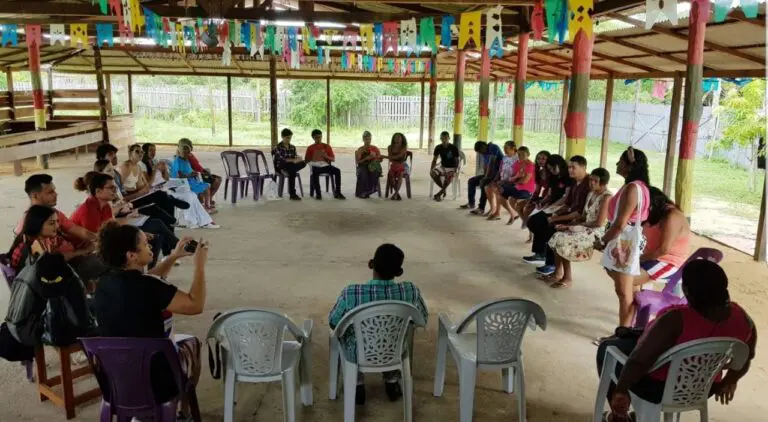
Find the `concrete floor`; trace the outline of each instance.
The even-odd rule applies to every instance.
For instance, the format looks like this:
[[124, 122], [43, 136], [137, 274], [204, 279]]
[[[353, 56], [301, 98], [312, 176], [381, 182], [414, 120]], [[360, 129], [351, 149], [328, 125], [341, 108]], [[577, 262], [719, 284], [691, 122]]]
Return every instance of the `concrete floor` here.
[[[457, 319], [476, 303], [499, 297], [523, 297], [540, 303], [547, 313], [549, 330], [529, 333], [524, 343], [528, 421], [589, 421], [597, 387], [593, 338], [608, 333], [616, 323], [616, 301], [610, 281], [595, 261], [575, 266], [576, 280], [572, 289], [553, 291], [533, 278], [532, 267], [519, 261], [527, 253], [526, 232], [497, 222], [487, 222], [456, 210], [459, 201], [432, 202], [426, 198], [428, 157], [417, 153], [414, 174], [414, 199], [397, 202], [374, 199], [365, 201], [352, 198], [354, 180], [351, 154], [340, 155], [346, 201], [304, 199], [302, 203], [279, 201], [257, 204], [248, 199], [232, 206], [219, 197], [220, 213], [215, 217], [222, 230], [192, 232], [211, 240], [206, 310], [201, 316], [176, 318], [176, 331], [204, 337], [214, 314], [234, 307], [251, 306], [278, 308], [295, 319], [313, 318], [315, 325], [313, 348], [314, 407], [299, 410], [302, 421], [342, 421], [342, 400], [328, 401], [327, 315], [339, 291], [349, 282], [364, 282], [371, 277], [366, 263], [379, 243], [394, 242], [406, 252], [404, 279], [414, 281], [421, 289], [431, 313], [427, 329], [416, 335], [414, 370], [414, 421], [454, 421], [458, 419], [458, 378], [452, 361], [449, 366], [444, 397], [432, 397], [438, 313], [445, 312]], [[38, 400], [34, 387], [24, 380], [21, 366], [0, 360], [1, 421], [64, 420], [63, 410]], [[752, 314], [759, 328], [768, 324], [765, 266], [753, 263], [746, 255], [727, 249], [724, 265], [731, 278], [731, 296]], [[711, 421], [764, 421], [768, 406], [764, 400], [768, 361], [760, 351], [750, 373], [739, 385], [735, 400], [728, 408], [711, 401]], [[282, 397], [279, 385], [238, 385], [236, 421], [277, 421], [282, 419]], [[475, 421], [517, 421], [516, 396], [502, 393], [499, 373], [487, 373], [478, 377], [474, 410]], [[5, 246], [11, 243], [10, 231], [27, 203], [21, 187], [23, 179], [7, 175], [0, 177], [0, 239]], [[71, 189], [71, 181], [90, 167], [92, 160], [81, 157], [77, 162], [71, 156], [51, 159], [61, 210], [69, 213], [83, 197]], [[403, 404], [387, 402], [379, 379], [369, 377], [368, 403], [356, 411], [358, 421], [401, 421]], [[210, 378], [206, 362], [198, 389], [204, 421], [222, 420], [223, 384]], [[191, 282], [192, 262], [185, 262], [171, 274], [170, 281], [186, 289]], [[77, 420], [92, 421], [97, 419], [98, 404], [79, 406]], [[221, 165], [215, 152], [198, 152], [204, 164], [220, 172]], [[0, 313], [7, 307], [8, 292], [5, 286], [0, 287]], [[694, 247], [715, 244], [696, 238]], [[684, 421], [699, 420], [691, 414]], [[305, 193], [309, 179], [304, 175]]]

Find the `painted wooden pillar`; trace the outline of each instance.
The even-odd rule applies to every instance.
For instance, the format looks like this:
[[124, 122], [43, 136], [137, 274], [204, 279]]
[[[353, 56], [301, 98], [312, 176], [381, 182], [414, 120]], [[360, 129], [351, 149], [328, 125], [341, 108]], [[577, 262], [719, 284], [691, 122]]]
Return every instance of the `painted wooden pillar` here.
[[229, 146], [233, 146], [233, 129], [232, 106], [232, 94], [231, 90], [232, 86], [231, 76], [226, 76], [227, 86], [227, 106], [228, 128], [228, 142]]
[[710, 4], [708, 0], [692, 0], [691, 5], [689, 24], [686, 79], [683, 114], [683, 126], [682, 130], [675, 188], [675, 202], [687, 218], [690, 220], [692, 208], [693, 181], [698, 127], [703, 109], [702, 99], [703, 95], [702, 82], [704, 44], [706, 27], [709, 16]]
[[419, 143], [419, 149], [423, 149], [424, 132], [425, 120], [424, 122], [425, 116], [425, 82], [423, 78], [422, 78], [420, 86], [421, 87], [420, 94], [420, 120]]
[[[30, 42], [28, 45], [29, 67], [32, 90], [34, 121], [36, 131], [42, 131], [46, 129], [46, 114], [41, 74], [40, 51], [40, 45], [36, 42]], [[38, 166], [44, 169], [48, 169], [48, 155], [37, 156], [37, 162]]]
[[110, 116], [113, 114], [112, 109], [112, 98], [111, 79], [111, 75], [107, 73], [105, 76], [105, 86], [107, 110], [107, 115]]
[[330, 78], [327, 78], [326, 81], [326, 142], [329, 146], [331, 142], [331, 99], [330, 82]]
[[584, 30], [579, 30], [575, 36], [573, 44], [573, 56], [568, 107], [564, 128], [566, 133], [566, 159], [576, 155], [585, 156], [588, 106], [588, 96], [594, 36], [590, 37]]
[[[567, 76], [563, 81], [562, 98], [561, 102], [560, 129], [560, 133], [558, 149], [558, 154], [562, 156], [565, 154], [565, 146], [566, 138], [565, 125], [565, 121], [567, 114], [568, 105], [569, 99], [569, 94], [570, 80]], [[538, 110], [537, 113], [538, 116]]]
[[463, 112], [464, 107], [463, 100], [463, 94], [466, 60], [465, 52], [462, 50], [457, 50], [456, 54], [457, 56], [455, 80], [454, 99], [454, 133], [453, 138], [454, 144], [460, 151], [462, 147]]
[[51, 121], [54, 119], [54, 106], [53, 108], [54, 100], [53, 75], [53, 69], [54, 68], [50, 67], [47, 73], [48, 81], [48, 88], [47, 93], [48, 105], [47, 112], [48, 120]]
[[436, 55], [431, 55], [430, 61], [429, 97], [428, 102], [429, 102], [428, 113], [428, 149], [431, 153], [435, 145], [435, 121], [437, 110], [436, 98], [437, 92], [437, 62]]
[[663, 190], [667, 196], [672, 197], [673, 176], [675, 157], [675, 152], [677, 145], [677, 135], [679, 127], [680, 109], [682, 93], [683, 78], [681, 73], [676, 73], [674, 79], [672, 101], [670, 111], [670, 117], [667, 136], [667, 142], [664, 171]]
[[99, 47], [95, 46], [93, 48], [97, 87], [99, 104], [100, 118], [102, 126], [102, 142], [109, 143], [109, 137], [107, 121], [107, 114], [106, 93], [104, 79], [101, 56]]
[[[8, 93], [9, 120], [16, 120], [15, 113], [14, 90], [13, 73], [12, 69], [6, 67], [6, 77]], [[23, 168], [21, 160], [16, 160], [13, 162], [14, 174], [16, 176], [23, 176]]]
[[479, 112], [478, 135], [478, 140], [481, 141], [488, 142], [489, 120], [490, 66], [490, 57], [486, 48], [483, 46], [481, 53], [480, 86], [479, 93]]
[[269, 70], [270, 74], [270, 118], [271, 140], [272, 149], [276, 147], [278, 143], [278, 129], [277, 125], [278, 115], [277, 84], [276, 73], [276, 57], [273, 51], [270, 54]]
[[514, 100], [513, 141], [519, 146], [523, 145], [524, 141], [524, 122], [525, 100], [525, 89], [528, 58], [528, 50], [529, 32], [519, 34], [518, 40], [517, 61], [517, 67], [515, 79]]
[[128, 73], [127, 78], [127, 87], [128, 107], [128, 111], [129, 113], [133, 113], [133, 99], [132, 90], [133, 92], [132, 85], [132, 75]]
[[614, 79], [612, 75], [607, 81], [604, 109], [603, 123], [601, 141], [600, 166], [601, 167], [606, 169], [608, 148], [610, 141], [609, 137], [613, 98], [614, 86]]

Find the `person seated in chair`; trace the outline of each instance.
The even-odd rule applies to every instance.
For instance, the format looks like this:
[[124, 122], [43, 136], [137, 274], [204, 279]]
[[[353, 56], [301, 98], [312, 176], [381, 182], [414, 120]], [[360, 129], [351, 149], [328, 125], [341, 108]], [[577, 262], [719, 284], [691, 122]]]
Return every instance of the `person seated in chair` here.
[[[332, 329], [340, 323], [344, 316], [358, 306], [375, 301], [394, 300], [412, 303], [420, 310], [426, 322], [429, 313], [419, 290], [412, 282], [404, 282], [396, 283], [394, 279], [403, 275], [404, 251], [392, 244], [383, 244], [376, 249], [373, 259], [369, 261], [368, 266], [373, 272], [372, 279], [365, 284], [350, 284], [343, 289], [329, 315], [329, 324]], [[401, 376], [399, 371], [383, 372], [385, 384], [385, 390], [389, 399], [393, 402], [402, 396], [402, 391], [399, 383]], [[343, 352], [349, 361], [356, 362], [356, 341], [353, 333], [347, 331], [342, 339]], [[359, 406], [365, 403], [365, 392], [363, 375], [358, 372], [358, 383], [356, 391], [356, 402]]]
[[[193, 146], [192, 141], [187, 138], [181, 138], [178, 144], [183, 144], [188, 146], [190, 151], [187, 157], [189, 161], [193, 171], [200, 174], [203, 182], [208, 183], [210, 186], [211, 206], [215, 206], [215, 196], [221, 185], [223, 179], [219, 176], [212, 173], [209, 169], [202, 167], [199, 161], [193, 153]], [[154, 159], [154, 153], [150, 158]]]
[[[483, 161], [484, 170], [482, 175], [478, 175], [471, 178], [467, 181], [468, 191], [468, 203], [460, 206], [460, 209], [470, 209], [470, 214], [481, 216], [485, 213], [484, 209], [486, 204], [487, 199], [485, 187], [495, 179], [503, 159], [504, 155], [500, 147], [495, 144], [482, 141], [477, 141], [474, 146], [475, 151]], [[477, 208], [475, 208], [475, 189], [480, 188], [480, 197]]]
[[208, 213], [213, 214], [217, 212], [211, 201], [211, 190], [209, 184], [198, 180], [199, 173], [195, 172], [192, 168], [188, 158], [190, 150], [188, 145], [180, 143], [169, 170], [169, 175], [173, 178], [186, 179], [192, 192], [197, 195]]
[[392, 134], [391, 143], [388, 147], [386, 157], [390, 162], [387, 185], [392, 187], [393, 191], [392, 200], [401, 200], [400, 191], [404, 177], [409, 171], [407, 163], [408, 151], [407, 140], [404, 134], [399, 132]]
[[357, 178], [355, 196], [359, 198], [368, 198], [379, 190], [379, 179], [382, 175], [382, 168], [381, 163], [382, 157], [378, 148], [371, 144], [372, 140], [372, 134], [367, 130], [362, 133], [363, 146], [357, 149], [355, 153], [355, 157], [357, 168], [356, 172]]
[[[435, 147], [431, 166], [430, 175], [434, 182], [441, 189], [432, 197], [436, 201], [440, 201], [446, 197], [446, 190], [455, 176], [461, 159], [460, 152], [457, 147], [450, 142], [450, 135], [447, 131], [443, 131], [440, 135], [441, 144]], [[440, 158], [440, 166], [437, 165], [438, 158]]]
[[[145, 235], [140, 229], [112, 221], [103, 226], [99, 234], [99, 256], [112, 269], [101, 277], [96, 289], [94, 304], [99, 334], [104, 337], [169, 338], [176, 344], [184, 380], [196, 385], [200, 376], [201, 364], [201, 341], [194, 336], [174, 335], [172, 327], [167, 330], [171, 314], [197, 315], [203, 312], [206, 299], [206, 264], [208, 252], [207, 244], [201, 240], [190, 249], [191, 238], [184, 238], [164, 261], [148, 272], [143, 269], [154, 259]], [[152, 366], [152, 390], [158, 403], [165, 402], [178, 393], [167, 362], [164, 358], [158, 357]], [[185, 292], [165, 281], [177, 259], [193, 255], [194, 264], [193, 279], [189, 292]]]
[[640, 286], [650, 281], [664, 282], [681, 268], [690, 255], [690, 238], [691, 234], [689, 222], [682, 211], [660, 189], [650, 186], [649, 191], [649, 213], [648, 218], [642, 225], [644, 234], [646, 238], [646, 246], [640, 258], [641, 274], [635, 277], [633, 282], [634, 286]]
[[339, 169], [332, 164], [335, 160], [335, 156], [333, 150], [330, 145], [322, 142], [322, 132], [318, 129], [314, 129], [311, 133], [314, 144], [309, 146], [306, 151], [304, 161], [311, 167], [310, 174], [310, 184], [311, 190], [314, 190], [316, 200], [322, 200], [322, 190], [319, 182], [320, 174], [327, 174], [333, 177], [333, 182], [335, 187], [334, 198], [342, 200], [346, 198], [341, 194], [341, 173]]
[[298, 172], [306, 166], [304, 160], [297, 155], [296, 148], [291, 143], [293, 133], [290, 129], [284, 128], [281, 132], [282, 141], [272, 150], [275, 172], [284, 173], [288, 183], [288, 188], [291, 200], [302, 200], [296, 193], [295, 177]]
[[682, 284], [687, 304], [670, 306], [661, 311], [648, 328], [640, 335], [627, 328], [617, 329], [618, 336], [610, 337], [600, 343], [597, 353], [597, 363], [598, 373], [602, 373], [607, 347], [614, 346], [629, 357], [625, 365], [618, 364], [616, 368], [618, 383], [610, 385], [607, 397], [610, 403], [611, 413], [604, 416], [604, 421], [617, 422], [629, 421], [630, 391], [642, 399], [652, 403], [661, 403], [668, 372], [668, 366], [649, 372], [661, 355], [676, 346], [694, 340], [718, 337], [728, 337], [742, 341], [750, 347], [748, 362], [740, 370], [728, 370], [725, 376], [718, 375], [709, 393], [723, 404], [728, 404], [733, 400], [738, 381], [749, 371], [751, 361], [754, 357], [757, 338], [756, 326], [747, 313], [735, 302], [730, 301], [727, 276], [718, 264], [705, 260], [694, 260], [683, 267]]

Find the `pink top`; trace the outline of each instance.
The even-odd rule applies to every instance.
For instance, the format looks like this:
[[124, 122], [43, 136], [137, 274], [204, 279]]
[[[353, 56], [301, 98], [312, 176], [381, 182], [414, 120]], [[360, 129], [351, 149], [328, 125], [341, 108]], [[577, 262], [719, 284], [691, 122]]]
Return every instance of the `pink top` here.
[[[695, 340], [713, 337], [728, 337], [737, 339], [746, 343], [751, 339], [752, 333], [752, 327], [748, 317], [744, 311], [738, 304], [731, 302], [730, 306], [731, 312], [728, 319], [719, 323], [715, 323], [706, 319], [687, 305], [673, 305], [666, 308], [659, 312], [655, 321], [668, 312], [677, 311], [681, 312], [683, 319], [682, 331], [675, 342], [675, 346], [684, 343]], [[650, 376], [658, 380], [666, 380], [669, 367], [665, 366], [651, 373]], [[717, 376], [716, 382], [720, 380], [721, 376]], [[647, 334], [650, 330], [645, 331]]]
[[517, 183], [515, 186], [517, 190], [524, 191], [531, 193], [536, 189], [535, 172], [535, 165], [531, 160], [526, 160], [525, 164], [521, 161], [517, 161], [513, 164], [512, 171], [514, 175], [518, 175], [522, 167], [523, 171], [530, 176], [526, 183]]
[[[680, 269], [688, 258], [690, 251], [690, 247], [689, 243], [690, 237], [690, 230], [688, 232], [677, 237], [673, 242], [666, 254], [658, 258], [659, 261], [673, 265]], [[653, 226], [647, 224], [643, 226], [643, 232], [647, 240], [645, 250], [652, 251], [657, 249], [661, 246], [662, 240], [662, 234], [661, 223]]]
[[[649, 212], [649, 191], [647, 186], [642, 181], [630, 182], [639, 188], [642, 196], [642, 207], [639, 214], [639, 220], [638, 217], [638, 210], [636, 209], [633, 211], [628, 222], [637, 224], [647, 220]], [[621, 197], [629, 184], [624, 184], [619, 190], [609, 201], [609, 220], [611, 221], [615, 220], [618, 206]]]

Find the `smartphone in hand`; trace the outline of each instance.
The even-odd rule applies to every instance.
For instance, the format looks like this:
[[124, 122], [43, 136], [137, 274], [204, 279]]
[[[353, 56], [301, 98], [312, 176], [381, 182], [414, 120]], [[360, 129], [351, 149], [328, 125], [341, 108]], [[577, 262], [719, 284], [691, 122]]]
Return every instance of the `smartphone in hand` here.
[[194, 240], [191, 240], [186, 244], [184, 248], [185, 252], [192, 254], [194, 254], [195, 253], [198, 246], [198, 242]]

